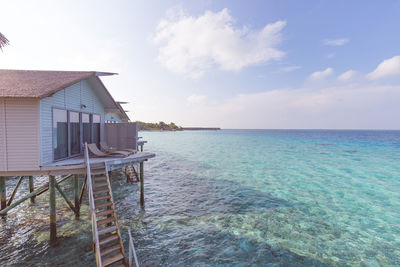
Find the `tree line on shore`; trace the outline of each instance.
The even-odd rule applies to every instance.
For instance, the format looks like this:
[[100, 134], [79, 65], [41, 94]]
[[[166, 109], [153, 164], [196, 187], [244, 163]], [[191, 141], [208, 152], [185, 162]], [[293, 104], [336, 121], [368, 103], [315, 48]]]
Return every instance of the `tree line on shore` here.
[[145, 122], [137, 121], [139, 130], [158, 131], [181, 131], [184, 129], [180, 126], [177, 126], [175, 123], [171, 122], [168, 124], [162, 121], [161, 121], [157, 123], [149, 123]]

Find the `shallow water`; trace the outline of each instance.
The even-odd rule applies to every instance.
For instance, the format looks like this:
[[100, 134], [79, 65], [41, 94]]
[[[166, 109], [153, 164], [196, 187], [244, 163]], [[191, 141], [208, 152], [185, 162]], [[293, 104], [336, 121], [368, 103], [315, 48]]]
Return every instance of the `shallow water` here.
[[[224, 130], [199, 132], [141, 132], [144, 139], [149, 141], [144, 150], [155, 152], [158, 156], [145, 163], [145, 211], [141, 212], [138, 205], [138, 184], [125, 184], [122, 174], [113, 178], [114, 196], [124, 239], [128, 228], [132, 229], [140, 263], [144, 266], [178, 265], [183, 266], [255, 266], [400, 266], [400, 131], [330, 131]], [[78, 266], [95, 265], [91, 249], [91, 230], [85, 205], [80, 220], [76, 220], [62, 199], [58, 198], [58, 213], [57, 224], [60, 237], [58, 246], [51, 249], [48, 245], [48, 196], [46, 192], [37, 199], [38, 203], [33, 206], [26, 202], [0, 221], [0, 265], [32, 265], [49, 266], [70, 264]], [[7, 180], [8, 194], [16, 179]], [[63, 187], [70, 192], [72, 182], [67, 182]], [[26, 191], [26, 180], [20, 186]], [[46, 178], [37, 178], [44, 183]]]

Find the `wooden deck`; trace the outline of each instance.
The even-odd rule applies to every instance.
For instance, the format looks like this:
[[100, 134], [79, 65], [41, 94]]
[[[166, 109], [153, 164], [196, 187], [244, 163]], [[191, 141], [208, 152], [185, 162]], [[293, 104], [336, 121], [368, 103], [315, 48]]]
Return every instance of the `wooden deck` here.
[[[71, 158], [55, 162], [42, 166], [41, 165], [39, 170], [26, 170], [16, 171], [0, 172], [0, 176], [21, 176], [44, 175], [57, 175], [80, 174], [86, 174], [86, 167], [83, 155]], [[104, 165], [106, 163], [110, 171], [123, 168], [123, 167], [131, 165], [134, 163], [142, 162], [154, 157], [155, 157], [155, 153], [143, 152], [137, 152], [137, 153], [130, 155], [126, 157], [118, 157], [114, 156], [106, 157], [90, 158], [90, 165], [94, 167]]]

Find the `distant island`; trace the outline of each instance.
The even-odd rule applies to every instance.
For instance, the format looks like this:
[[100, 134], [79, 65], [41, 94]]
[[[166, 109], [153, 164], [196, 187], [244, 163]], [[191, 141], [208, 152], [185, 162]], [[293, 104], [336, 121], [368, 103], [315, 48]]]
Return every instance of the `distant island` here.
[[215, 127], [182, 127], [183, 130], [190, 130], [194, 131], [199, 130], [221, 130], [221, 128]]
[[168, 124], [162, 121], [161, 121], [157, 123], [152, 123], [137, 121], [138, 125], [139, 131], [173, 131], [194, 130], [220, 130], [220, 128], [210, 127], [187, 127], [177, 126], [175, 123], [171, 122]]
[[168, 124], [164, 122], [160, 121], [159, 123], [152, 123], [137, 121], [139, 130], [152, 131], [182, 131], [183, 129], [182, 127], [178, 126], [174, 123], [172, 122]]

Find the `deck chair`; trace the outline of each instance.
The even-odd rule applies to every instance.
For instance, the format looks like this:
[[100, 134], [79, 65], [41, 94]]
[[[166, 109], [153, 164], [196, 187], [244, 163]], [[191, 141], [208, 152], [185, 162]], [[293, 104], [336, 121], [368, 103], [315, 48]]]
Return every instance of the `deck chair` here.
[[[116, 152], [116, 150], [111, 147], [108, 146], [106, 142], [102, 141], [100, 143], [101, 150], [102, 149], [106, 152], [113, 153], [111, 152]], [[137, 152], [137, 151], [138, 150], [134, 149], [125, 148], [118, 152], [130, 152], [128, 153], [133, 154]]]
[[97, 145], [93, 143], [94, 144], [88, 144], [88, 147], [89, 151], [97, 157], [101, 157], [118, 156], [125, 157], [129, 155], [129, 153], [128, 152], [120, 151], [110, 152], [112, 153], [107, 152], [105, 153], [98, 149]]

